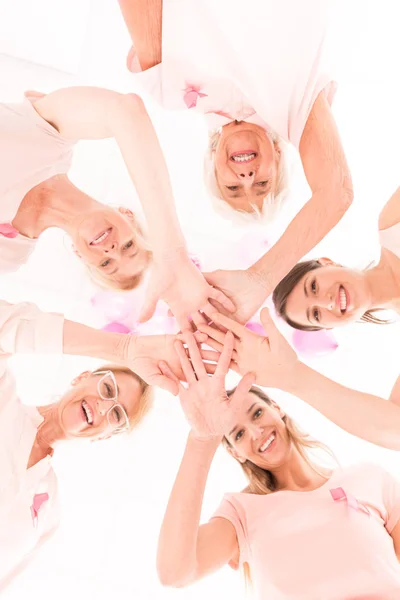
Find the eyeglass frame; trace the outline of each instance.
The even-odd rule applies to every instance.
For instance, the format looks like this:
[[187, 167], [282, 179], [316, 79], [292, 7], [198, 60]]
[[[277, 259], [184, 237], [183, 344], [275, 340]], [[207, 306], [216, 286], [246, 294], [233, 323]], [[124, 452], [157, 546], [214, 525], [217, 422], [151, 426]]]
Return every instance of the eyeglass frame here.
[[[108, 423], [113, 430], [113, 434], [119, 434], [124, 432], [129, 429], [129, 418], [124, 408], [118, 401], [118, 387], [116, 379], [114, 373], [110, 370], [106, 370], [104, 371], [96, 371], [93, 375], [101, 375], [101, 377], [97, 384], [97, 391], [100, 398], [104, 401], [109, 402], [113, 402], [113, 405], [107, 410], [106, 415]], [[125, 417], [125, 425], [121, 428], [115, 428], [110, 421], [109, 414], [116, 406], [120, 409]], [[102, 395], [100, 386], [102, 382], [108, 375], [113, 382], [115, 393], [115, 398], [106, 398]]]

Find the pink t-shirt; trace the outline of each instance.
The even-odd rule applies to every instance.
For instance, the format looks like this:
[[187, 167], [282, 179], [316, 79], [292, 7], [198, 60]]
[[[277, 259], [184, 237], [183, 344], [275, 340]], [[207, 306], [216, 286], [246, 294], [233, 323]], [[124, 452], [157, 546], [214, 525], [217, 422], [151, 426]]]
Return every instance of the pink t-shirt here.
[[303, 130], [311, 109], [319, 93], [324, 90], [329, 101], [332, 101], [335, 90], [331, 68], [332, 36], [328, 31], [335, 4], [334, 0], [249, 0], [245, 3], [237, 0], [163, 0], [162, 63], [147, 71], [134, 75], [138, 82], [166, 108], [197, 110], [207, 115], [210, 129], [236, 119], [251, 120], [257, 115], [257, 122], [264, 123], [275, 132], [298, 148]]
[[239, 493], [227, 494], [213, 517], [222, 517], [230, 521], [236, 529], [240, 553], [240, 565], [247, 561], [261, 600], [398, 600], [400, 596], [400, 568], [390, 534], [400, 518], [400, 483], [379, 466], [372, 464], [362, 464], [336, 470], [322, 487], [309, 492], [281, 491], [266, 495]]
[[10, 226], [24, 197], [32, 188], [55, 175], [67, 172], [71, 166], [73, 142], [60, 135], [57, 130], [38, 114], [26, 97], [22, 103], [14, 104], [0, 104], [0, 164], [1, 168], [0, 183], [0, 274], [15, 271], [26, 261], [33, 250], [37, 240], [28, 238], [17, 232], [13, 232]]

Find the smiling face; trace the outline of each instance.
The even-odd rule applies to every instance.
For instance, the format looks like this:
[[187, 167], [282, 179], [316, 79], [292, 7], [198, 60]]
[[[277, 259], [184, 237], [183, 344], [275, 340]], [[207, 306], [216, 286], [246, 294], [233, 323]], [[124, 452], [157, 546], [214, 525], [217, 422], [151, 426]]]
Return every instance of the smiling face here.
[[285, 413], [274, 403], [270, 405], [258, 397], [255, 393], [249, 392], [246, 399], [243, 403], [242, 412], [238, 416], [235, 428], [226, 436], [230, 446], [228, 451], [241, 462], [248, 461], [264, 469], [273, 471], [279, 468], [287, 462], [291, 456], [292, 444], [283, 418]]
[[[73, 381], [71, 389], [65, 393], [57, 406], [57, 417], [61, 428], [66, 438], [82, 438], [95, 440], [109, 437], [121, 429], [125, 429], [124, 411], [130, 420], [136, 415], [143, 391], [140, 382], [134, 376], [124, 372], [115, 371], [117, 390], [113, 389], [113, 384], [106, 378], [101, 384], [101, 396], [99, 392], [99, 383], [103, 378], [103, 374], [92, 374], [87, 372], [83, 373]], [[117, 402], [124, 410], [109, 410], [117, 403], [109, 398], [115, 396], [115, 390], [118, 396]]]
[[285, 314], [293, 322], [302, 326], [321, 328], [332, 328], [345, 325], [359, 320], [371, 307], [371, 296], [364, 273], [336, 265], [327, 259], [320, 259], [321, 267], [308, 272], [297, 282], [287, 299]]
[[253, 213], [252, 205], [261, 210], [264, 200], [267, 195], [275, 193], [280, 153], [278, 146], [271, 140], [264, 129], [260, 126], [245, 122], [234, 121], [224, 126], [214, 151], [214, 163], [216, 180], [223, 199], [235, 209]]
[[88, 216], [81, 221], [73, 238], [74, 249], [76, 254], [97, 274], [104, 280], [109, 280], [115, 283], [116, 287], [126, 281], [141, 274], [146, 268], [149, 262], [149, 253], [143, 246], [141, 242], [141, 232], [135, 221], [133, 214], [129, 209], [121, 208], [117, 210], [107, 207], [103, 207], [98, 210], [90, 212]]

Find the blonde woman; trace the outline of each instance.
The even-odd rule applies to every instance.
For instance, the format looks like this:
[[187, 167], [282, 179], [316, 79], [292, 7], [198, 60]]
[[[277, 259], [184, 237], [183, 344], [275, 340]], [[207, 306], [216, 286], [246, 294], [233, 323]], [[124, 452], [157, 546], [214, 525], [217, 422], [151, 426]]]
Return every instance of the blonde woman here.
[[328, 67], [328, 30], [331, 20], [331, 9], [338, 10], [332, 0], [283, 0], [251, 0], [245, 6], [237, 0], [204, 1], [120, 0], [120, 5], [134, 44], [128, 60], [130, 66], [144, 87], [166, 107], [199, 111], [205, 115], [210, 131], [210, 145], [205, 161], [206, 183], [216, 208], [230, 218], [248, 223], [260, 218], [267, 224], [271, 223], [288, 196], [290, 174], [288, 146], [299, 152], [306, 177], [312, 192], [311, 198], [290, 224], [278, 242], [256, 263], [244, 271], [218, 271], [206, 275], [208, 282], [228, 295], [236, 304], [235, 319], [246, 322], [263, 303], [275, 286], [296, 262], [316, 245], [340, 220], [352, 202], [353, 191], [350, 173], [330, 106], [335, 92], [335, 83]]
[[[2, 174], [0, 186], [0, 273], [14, 271], [28, 259], [43, 231], [50, 227], [60, 227], [71, 237], [76, 253], [85, 263], [96, 280], [106, 286], [121, 289], [131, 289], [139, 283], [150, 260], [150, 248], [154, 257], [153, 276], [150, 281], [150, 297], [144, 311], [144, 318], [150, 317], [160, 296], [170, 305], [182, 328], [188, 327], [187, 315], [200, 309], [206, 312], [210, 308], [209, 297], [221, 300], [229, 311], [233, 306], [222, 293], [210, 287], [190, 260], [174, 209], [174, 202], [167, 169], [157, 137], [142, 100], [135, 94], [122, 95], [113, 91], [99, 88], [77, 87], [59, 90], [46, 95], [28, 91], [23, 104], [0, 104], [0, 139]], [[147, 223], [148, 237], [145, 243], [141, 228], [131, 211], [123, 207], [115, 209], [103, 205], [76, 188], [68, 179], [67, 173], [71, 163], [73, 146], [78, 139], [100, 139], [109, 137], [115, 138], [143, 206]]]
[[[310, 456], [309, 451], [324, 446], [299, 430], [290, 417], [271, 399], [258, 388], [251, 386], [255, 376], [246, 374], [233, 393], [226, 393], [224, 383], [234, 348], [233, 334], [227, 332], [215, 375], [210, 378], [205, 371], [201, 355], [193, 340], [187, 337], [191, 364], [179, 342], [178, 350], [189, 388], [180, 387], [181, 404], [191, 428], [185, 451], [169, 501], [160, 535], [158, 551], [158, 573], [163, 584], [182, 588], [229, 564], [233, 569], [241, 568], [254, 584], [258, 598], [280, 600], [343, 600], [348, 599], [392, 600], [400, 595], [400, 483], [377, 465], [364, 464], [343, 468], [329, 469]], [[213, 459], [221, 440], [231, 456], [241, 465], [249, 483], [243, 491], [226, 494], [209, 522], [200, 524], [203, 495]]]

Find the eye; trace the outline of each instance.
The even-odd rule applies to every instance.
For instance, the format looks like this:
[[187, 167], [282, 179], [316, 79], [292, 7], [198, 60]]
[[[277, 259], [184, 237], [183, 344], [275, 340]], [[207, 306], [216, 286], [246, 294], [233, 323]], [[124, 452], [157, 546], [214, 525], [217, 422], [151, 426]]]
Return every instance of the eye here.
[[267, 179], [266, 181], [265, 181], [256, 182], [255, 186], [256, 185], [260, 187], [265, 187], [268, 183]]
[[231, 191], [237, 191], [239, 190], [239, 186], [235, 185], [231, 186], [226, 186], [227, 189]]
[[255, 419], [259, 418], [262, 414], [263, 412], [261, 408], [260, 408], [256, 410], [253, 415], [253, 419]]
[[313, 279], [311, 283], [311, 290], [313, 294], [315, 294], [317, 290], [317, 286], [316, 279]]
[[110, 263], [110, 259], [108, 259], [104, 261], [100, 264], [101, 269], [102, 268], [103, 268], [107, 267]]
[[244, 431], [243, 430], [239, 430], [236, 434], [235, 436], [235, 440], [236, 442], [240, 441], [240, 440], [243, 436], [244, 435]]
[[319, 312], [318, 309], [314, 309], [312, 314], [315, 321], [318, 322], [319, 322], [320, 318], [319, 316]]
[[105, 392], [103, 390], [103, 395], [111, 399], [115, 397], [114, 391], [112, 386], [108, 383], [106, 382], [105, 381], [103, 385]]
[[133, 240], [128, 241], [123, 247], [126, 250], [130, 248], [130, 246], [131, 248], [133, 244]]

